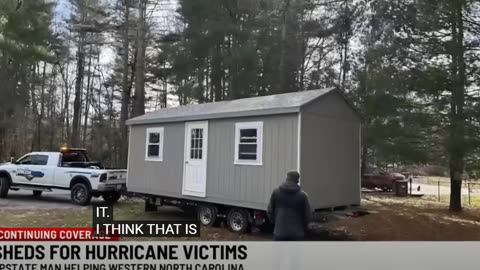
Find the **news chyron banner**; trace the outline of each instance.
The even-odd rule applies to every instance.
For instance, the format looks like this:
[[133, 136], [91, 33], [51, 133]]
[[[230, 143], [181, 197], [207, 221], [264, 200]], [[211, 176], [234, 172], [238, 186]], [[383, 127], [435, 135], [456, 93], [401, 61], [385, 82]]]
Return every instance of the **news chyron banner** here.
[[339, 269], [398, 270], [402, 269], [415, 270], [433, 269], [438, 270], [465, 269], [478, 269], [478, 252], [480, 244], [472, 242], [369, 242], [180, 242], [127, 242], [83, 242], [79, 243], [67, 242], [0, 242], [0, 270], [241, 270], [245, 269], [300, 270]]
[[[172, 241], [178, 237], [187, 237], [193, 239], [200, 236], [200, 227], [196, 221], [131, 221], [114, 219], [112, 207], [107, 205], [95, 205], [92, 212], [92, 226], [83, 228], [0, 228], [0, 270], [207, 270], [284, 269], [304, 270], [315, 269], [410, 269], [428, 269], [443, 270], [463, 267], [478, 268], [478, 254], [480, 243], [470, 242], [333, 242], [274, 242], [270, 241], [254, 242]], [[168, 239], [168, 241], [131, 241], [142, 237], [149, 239]]]

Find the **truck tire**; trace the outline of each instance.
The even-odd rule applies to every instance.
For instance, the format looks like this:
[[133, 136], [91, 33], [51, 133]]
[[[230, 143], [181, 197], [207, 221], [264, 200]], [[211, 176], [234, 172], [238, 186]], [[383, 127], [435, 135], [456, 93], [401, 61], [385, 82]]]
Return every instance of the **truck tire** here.
[[10, 185], [8, 177], [2, 176], [0, 178], [0, 198], [6, 198], [8, 194], [9, 188], [10, 190]]
[[36, 197], [40, 197], [42, 195], [42, 191], [40, 190], [33, 190], [33, 196]]
[[232, 232], [243, 233], [247, 232], [250, 227], [249, 217], [248, 212], [244, 209], [238, 208], [234, 208], [229, 211], [229, 212], [227, 216], [227, 226]]
[[197, 209], [197, 218], [202, 226], [212, 226], [216, 224], [218, 211], [216, 207], [211, 205], [205, 204], [201, 205], [199, 205]]
[[110, 192], [108, 193], [104, 193], [102, 196], [102, 197], [106, 203], [111, 203], [111, 204], [115, 203], [120, 199], [121, 195], [119, 192]]
[[72, 187], [71, 192], [71, 200], [73, 204], [80, 205], [84, 206], [90, 203], [92, 197], [92, 193], [86, 184], [82, 183], [77, 183]]

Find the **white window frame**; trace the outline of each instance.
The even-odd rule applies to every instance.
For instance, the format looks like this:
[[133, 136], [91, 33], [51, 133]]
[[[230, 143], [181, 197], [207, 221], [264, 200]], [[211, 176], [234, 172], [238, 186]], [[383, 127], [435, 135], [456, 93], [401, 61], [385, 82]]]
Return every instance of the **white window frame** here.
[[[146, 132], [145, 151], [145, 160], [148, 161], [159, 161], [159, 162], [163, 161], [163, 154], [164, 134], [164, 128], [162, 127], [157, 127], [155, 128], [147, 128]], [[159, 156], [157, 157], [153, 157], [148, 155], [148, 146], [150, 145], [149, 140], [150, 134], [152, 134], [153, 133], [158, 133], [160, 138], [159, 139], [159, 144], [158, 142], [159, 148]]]
[[[235, 124], [235, 149], [234, 164], [241, 165], [255, 165], [259, 166], [263, 165], [263, 122], [241, 122]], [[240, 132], [241, 129], [257, 129], [257, 143], [256, 160], [245, 160], [239, 159]]]

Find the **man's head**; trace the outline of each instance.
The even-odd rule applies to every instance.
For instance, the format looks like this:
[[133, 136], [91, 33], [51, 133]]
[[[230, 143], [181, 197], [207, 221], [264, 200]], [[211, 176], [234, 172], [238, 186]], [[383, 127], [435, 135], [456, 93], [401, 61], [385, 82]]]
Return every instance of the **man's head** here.
[[298, 185], [300, 176], [299, 173], [297, 171], [288, 171], [286, 177], [286, 181], [296, 183], [297, 183]]

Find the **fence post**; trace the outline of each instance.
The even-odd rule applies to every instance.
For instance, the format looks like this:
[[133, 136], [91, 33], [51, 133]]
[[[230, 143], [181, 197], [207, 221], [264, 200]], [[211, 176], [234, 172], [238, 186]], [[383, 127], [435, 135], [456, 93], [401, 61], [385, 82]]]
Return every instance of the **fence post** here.
[[470, 188], [470, 184], [468, 181], [467, 186], [468, 193], [468, 197], [469, 207], [471, 204], [471, 194], [470, 194], [471, 192]]
[[440, 202], [440, 181], [437, 181], [437, 189], [438, 195], [437, 193], [438, 197], [437, 195], [438, 199], [438, 202]]

